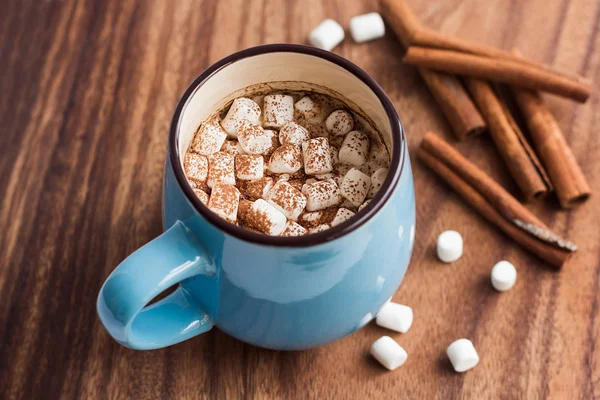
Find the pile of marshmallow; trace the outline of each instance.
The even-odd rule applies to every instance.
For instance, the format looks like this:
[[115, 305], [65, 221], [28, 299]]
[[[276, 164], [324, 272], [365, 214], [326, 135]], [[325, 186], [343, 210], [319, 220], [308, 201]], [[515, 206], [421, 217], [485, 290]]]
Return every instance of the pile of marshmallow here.
[[[379, 326], [402, 333], [406, 333], [413, 323], [413, 313], [410, 307], [388, 301], [377, 314], [376, 322]], [[395, 340], [388, 336], [383, 336], [372, 344], [371, 353], [381, 364], [390, 370], [393, 370], [404, 364], [408, 357], [407, 353]], [[446, 353], [455, 371], [464, 372], [475, 367], [479, 361], [479, 356], [473, 344], [469, 339], [462, 338], [455, 341], [448, 346]], [[460, 259], [463, 253], [463, 240], [461, 234], [455, 231], [446, 231], [439, 235], [437, 242], [437, 255], [442, 262], [451, 263]], [[500, 261], [491, 269], [491, 285], [498, 291], [503, 292], [511, 289], [515, 285], [517, 274], [515, 267], [509, 261]]]
[[[331, 112], [313, 96], [305, 95], [296, 101], [290, 94], [269, 94], [251, 99], [243, 97], [234, 100], [224, 118], [214, 116], [199, 127], [184, 160], [186, 174], [198, 197], [213, 212], [230, 222], [271, 236], [296, 236], [323, 231], [346, 221], [365, 207], [381, 186], [387, 175], [389, 163], [389, 155], [382, 144], [372, 143], [368, 134], [359, 129], [352, 114], [344, 109], [337, 109]], [[329, 218], [322, 218], [326, 210], [331, 214]]]

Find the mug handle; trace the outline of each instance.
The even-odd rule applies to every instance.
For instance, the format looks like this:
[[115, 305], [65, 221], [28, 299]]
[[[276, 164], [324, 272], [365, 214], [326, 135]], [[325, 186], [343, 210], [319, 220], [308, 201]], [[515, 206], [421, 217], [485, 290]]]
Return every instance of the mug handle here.
[[201, 309], [185, 289], [180, 286], [167, 297], [149, 306], [146, 306], [152, 299], [168, 288], [188, 278], [201, 274], [214, 275], [216, 271], [209, 259], [183, 223], [179, 221], [161, 235], [136, 251], [123, 261], [109, 276], [100, 291], [97, 302], [97, 311], [102, 323], [113, 338], [126, 347], [141, 350], [155, 349], [169, 346], [208, 331], [214, 326], [210, 316]]

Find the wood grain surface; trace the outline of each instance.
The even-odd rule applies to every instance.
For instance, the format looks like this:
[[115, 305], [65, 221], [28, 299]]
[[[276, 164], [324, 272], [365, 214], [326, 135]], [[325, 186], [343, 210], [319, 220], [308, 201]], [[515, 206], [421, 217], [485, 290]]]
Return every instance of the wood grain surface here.
[[[573, 239], [581, 248], [560, 273], [550, 271], [541, 261], [523, 251], [477, 215], [413, 157], [418, 212], [416, 244], [408, 275], [394, 299], [412, 307], [416, 318], [409, 333], [397, 334], [372, 325], [342, 340], [315, 350], [296, 352], [266, 351], [235, 340], [216, 330], [170, 348], [146, 352], [125, 349], [112, 340], [102, 328], [94, 310], [97, 293], [106, 277], [123, 258], [161, 233], [161, 186], [168, 128], [175, 104], [190, 81], [209, 65], [234, 51], [258, 44], [278, 42], [303, 43], [308, 32], [327, 16], [347, 26], [350, 17], [378, 9], [377, 1], [266, 1], [260, 0], [186, 1], [104, 0], [74, 1], [13, 0], [0, 3], [0, 398], [6, 399], [331, 398], [441, 398], [530, 398], [583, 399], [600, 398], [600, 131], [599, 73], [600, 69], [600, 3], [596, 0], [487, 0], [408, 0], [417, 15], [430, 27], [506, 49], [516, 47], [533, 59], [579, 73], [595, 81], [593, 96], [583, 105], [551, 96], [546, 97], [596, 194], [587, 203], [571, 211], [562, 211], [554, 198], [528, 206], [557, 232]], [[347, 40], [333, 51], [358, 64], [375, 78], [390, 96], [402, 117], [412, 151], [427, 130], [435, 130], [456, 145], [459, 150], [515, 194], [520, 194], [487, 136], [456, 144], [448, 125], [415, 69], [401, 64], [401, 46], [390, 33], [384, 39], [359, 45]], [[406, 365], [389, 373], [368, 356], [369, 345], [384, 333], [395, 338], [410, 354]], [[448, 344], [461, 336], [472, 339], [482, 358], [478, 367], [465, 374], [454, 374], [444, 354]], [[466, 252], [461, 260], [448, 266], [437, 261], [433, 250], [437, 235], [448, 228], [463, 232]], [[499, 295], [488, 282], [491, 266], [503, 258], [515, 263], [520, 274], [514, 290]]]

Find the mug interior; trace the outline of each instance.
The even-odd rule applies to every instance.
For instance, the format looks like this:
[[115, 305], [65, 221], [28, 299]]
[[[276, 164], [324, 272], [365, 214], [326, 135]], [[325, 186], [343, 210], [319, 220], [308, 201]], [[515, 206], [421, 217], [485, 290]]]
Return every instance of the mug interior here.
[[[172, 161], [176, 175], [185, 192], [201, 214], [218, 226], [243, 239], [274, 244], [278, 241], [290, 245], [311, 244], [331, 240], [352, 230], [370, 218], [389, 195], [399, 178], [404, 160], [404, 134], [396, 112], [391, 102], [373, 79], [352, 63], [332, 53], [306, 46], [285, 44], [259, 46], [236, 53], [215, 64], [194, 81], [178, 105], [172, 124], [170, 146], [175, 145], [175, 155], [171, 147]], [[199, 125], [205, 120], [219, 112], [236, 98], [261, 91], [266, 93], [271, 90], [313, 91], [331, 96], [345, 102], [364, 119], [363, 126], [372, 128], [370, 134], [382, 140], [390, 156], [390, 171], [380, 190], [360, 216], [323, 232], [299, 237], [273, 237], [252, 232], [226, 222], [209, 211], [195, 196], [183, 173], [183, 157]]]

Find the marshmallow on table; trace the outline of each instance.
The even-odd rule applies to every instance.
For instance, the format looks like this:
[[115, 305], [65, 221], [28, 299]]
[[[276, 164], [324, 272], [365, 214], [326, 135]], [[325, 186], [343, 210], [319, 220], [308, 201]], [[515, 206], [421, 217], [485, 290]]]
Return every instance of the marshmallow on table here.
[[513, 264], [507, 261], [499, 261], [493, 268], [491, 272], [491, 282], [493, 287], [497, 290], [502, 292], [511, 289], [514, 285], [516, 281], [517, 276], [517, 272]]
[[244, 180], [238, 182], [239, 189], [242, 194], [248, 198], [255, 200], [261, 198], [266, 199], [273, 185], [274, 180], [270, 177], [264, 177], [259, 179], [247, 181], [242, 181]]
[[405, 350], [389, 336], [383, 336], [374, 342], [371, 347], [370, 351], [373, 357], [378, 360], [381, 364], [389, 370], [394, 370], [404, 364], [407, 359], [407, 354]]
[[326, 19], [311, 32], [308, 39], [310, 44], [321, 49], [329, 51], [343, 41], [344, 37], [344, 29], [335, 21], [331, 19]]
[[238, 132], [245, 120], [257, 124], [261, 114], [261, 110], [258, 104], [256, 104], [253, 100], [242, 97], [234, 100], [229, 110], [221, 123], [221, 125], [228, 134], [234, 138], [238, 136]]
[[253, 202], [245, 201], [240, 203], [239, 217], [244, 222], [263, 233], [274, 236], [278, 236], [284, 229], [287, 221], [285, 215], [278, 210], [266, 201], [262, 199], [259, 199]]
[[302, 145], [302, 149], [304, 164], [304, 170], [307, 175], [314, 175], [332, 172], [333, 167], [330, 155], [328, 139], [319, 137], [305, 141]]
[[290, 121], [281, 127], [279, 133], [279, 140], [282, 145], [289, 144], [293, 144], [297, 146], [301, 147], [303, 142], [309, 140], [310, 136], [308, 130], [302, 126], [292, 121]]
[[369, 152], [370, 141], [368, 136], [363, 132], [355, 130], [348, 133], [343, 142], [339, 152], [339, 161], [342, 163], [359, 166], [365, 163]]
[[471, 341], [465, 338], [454, 341], [447, 349], [447, 355], [451, 362], [456, 372], [464, 372], [476, 366], [479, 361], [478, 355]]
[[294, 100], [292, 96], [279, 94], [265, 96], [263, 102], [264, 115], [263, 118], [263, 126], [271, 128], [280, 128], [286, 123], [293, 120], [294, 116]]
[[208, 160], [206, 156], [194, 153], [186, 152], [184, 159], [184, 167], [187, 178], [195, 183], [200, 184], [204, 183], [207, 179], [208, 171]]
[[375, 195], [382, 185], [387, 175], [388, 171], [386, 168], [381, 168], [377, 170], [371, 175], [371, 186], [367, 198], [371, 198]]
[[345, 208], [339, 208], [337, 211], [333, 220], [331, 223], [332, 226], [335, 226], [344, 222], [348, 220], [355, 215], [355, 213]]
[[299, 100], [295, 103], [294, 107], [297, 112], [301, 115], [303, 119], [310, 123], [316, 124], [321, 123], [324, 119], [324, 108], [320, 103], [316, 102], [308, 96], [304, 96]]
[[208, 205], [209, 199], [209, 195], [205, 192], [202, 190], [198, 189], [194, 189], [193, 191], [203, 204]]
[[382, 327], [393, 330], [398, 332], [405, 333], [410, 329], [413, 321], [413, 313], [410, 307], [400, 304], [391, 302], [387, 302], [380, 310], [376, 318], [376, 324]]
[[455, 261], [459, 259], [462, 255], [463, 251], [463, 240], [461, 234], [455, 231], [449, 230], [440, 234], [437, 241], [437, 252], [438, 258], [442, 261], [446, 263], [450, 263]]
[[307, 202], [306, 209], [309, 211], [316, 211], [340, 204], [342, 201], [342, 197], [339, 188], [334, 180], [326, 180], [303, 186], [303, 193], [307, 198]]
[[215, 116], [201, 125], [193, 140], [192, 148], [194, 152], [204, 155], [210, 155], [220, 150], [227, 136], [227, 134], [219, 123], [218, 119]]
[[302, 154], [300, 148], [294, 144], [286, 144], [276, 149], [271, 155], [268, 164], [270, 172], [277, 173], [293, 174], [302, 168]]
[[352, 130], [354, 125], [354, 121], [352, 115], [348, 111], [344, 110], [336, 110], [331, 113], [327, 118], [325, 124], [328, 131], [333, 135], [337, 136], [341, 136], [345, 135]]
[[213, 186], [208, 204], [209, 209], [221, 217], [231, 222], [235, 222], [237, 218], [239, 199], [239, 192], [234, 186], [222, 183], [218, 183]]
[[250, 154], [264, 154], [273, 147], [272, 136], [257, 124], [249, 121], [243, 121], [238, 130], [238, 141], [244, 151]]
[[382, 17], [376, 12], [365, 14], [351, 18], [350, 23], [350, 30], [352, 38], [355, 42], [360, 43], [383, 37], [385, 34], [385, 26]]
[[264, 161], [263, 157], [260, 155], [255, 155], [251, 154], [247, 155], [241, 155], [239, 154], [235, 156], [235, 167], [236, 177], [241, 180], [251, 180], [258, 179], [263, 177], [264, 169], [263, 165]]
[[301, 236], [307, 233], [307, 231], [304, 227], [293, 221], [288, 221], [284, 229], [281, 233], [280, 236], [285, 236], [289, 237], [294, 236]]
[[297, 220], [300, 214], [303, 212], [307, 202], [306, 196], [291, 185], [288, 181], [280, 180], [272, 188], [269, 193], [268, 200], [269, 203], [285, 215], [288, 219]]
[[231, 185], [235, 185], [235, 171], [234, 167], [235, 161], [235, 157], [231, 154], [223, 152], [217, 152], [208, 156], [208, 169], [207, 184], [211, 189], [215, 184], [222, 183]]
[[340, 187], [340, 191], [342, 196], [350, 201], [354, 206], [359, 207], [365, 201], [371, 185], [371, 181], [370, 177], [359, 170], [353, 167], [344, 177]]

